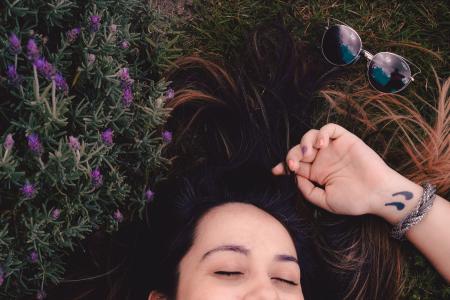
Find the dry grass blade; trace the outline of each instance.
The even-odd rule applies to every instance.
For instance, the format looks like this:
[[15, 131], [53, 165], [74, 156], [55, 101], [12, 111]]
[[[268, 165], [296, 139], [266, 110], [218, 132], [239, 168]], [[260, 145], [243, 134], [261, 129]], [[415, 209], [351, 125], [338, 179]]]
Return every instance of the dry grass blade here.
[[[381, 132], [385, 138], [383, 158], [395, 157], [400, 163], [397, 168], [405, 176], [418, 183], [427, 181], [436, 185], [441, 195], [446, 195], [450, 190], [450, 77], [441, 84], [436, 73], [434, 72], [439, 93], [437, 99], [426, 100], [416, 94], [410, 98], [401, 95], [383, 94], [366, 87], [359, 88], [355, 91], [347, 93], [331, 89], [325, 89], [320, 92], [321, 97], [326, 100], [336, 115], [347, 115], [351, 112], [353, 120], [364, 127], [364, 134], [375, 131]], [[426, 107], [429, 115], [425, 116], [418, 106]], [[324, 119], [329, 119], [329, 115]], [[399, 144], [395, 144], [395, 139]]]

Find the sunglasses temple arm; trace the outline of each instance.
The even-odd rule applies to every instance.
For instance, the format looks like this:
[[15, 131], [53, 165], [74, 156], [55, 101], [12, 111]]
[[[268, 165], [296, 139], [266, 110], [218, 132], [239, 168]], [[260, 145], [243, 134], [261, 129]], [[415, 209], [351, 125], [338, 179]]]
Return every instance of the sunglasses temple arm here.
[[417, 72], [412, 75], [411, 76], [414, 81], [414, 77], [422, 72], [420, 68], [415, 64], [409, 60], [403, 57], [403, 59], [409, 63], [410, 64], [417, 68], [418, 72]]
[[416, 65], [412, 63], [412, 65], [414, 65], [418, 70], [419, 71], [415, 73], [411, 76], [414, 80], [414, 77], [422, 72], [420, 68]]

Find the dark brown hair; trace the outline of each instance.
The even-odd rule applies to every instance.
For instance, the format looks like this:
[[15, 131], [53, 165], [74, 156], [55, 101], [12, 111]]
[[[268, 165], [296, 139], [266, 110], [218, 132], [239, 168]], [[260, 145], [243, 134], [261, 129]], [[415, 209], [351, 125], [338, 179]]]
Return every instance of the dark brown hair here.
[[[247, 51], [236, 61], [230, 62], [193, 56], [180, 58], [166, 75], [175, 91], [175, 97], [165, 104], [173, 111], [166, 127], [173, 132], [174, 140], [165, 153], [175, 161], [169, 177], [178, 180], [200, 168], [212, 170], [235, 170], [252, 166], [267, 171], [284, 158], [290, 148], [299, 142], [301, 136], [314, 125], [312, 102], [318, 94], [322, 83], [318, 79], [327, 69], [317, 52], [303, 42], [294, 40], [286, 29], [277, 24], [257, 29], [249, 34]], [[360, 216], [356, 217], [332, 215], [306, 202], [293, 184], [288, 186], [296, 195], [297, 212], [307, 224], [312, 244], [324, 265], [320, 265], [329, 276], [324, 283], [329, 291], [334, 290], [334, 299], [398, 299], [405, 285], [404, 268], [400, 245], [389, 237], [389, 226], [385, 221], [373, 216]], [[123, 228], [114, 238], [116, 250], [123, 245], [122, 264], [102, 282], [105, 291], [100, 291], [100, 282], [92, 289], [93, 293], [81, 298], [73, 297], [69, 299], [130, 299], [130, 290], [149, 283], [135, 269], [138, 264], [144, 267], [145, 249], [143, 238], [148, 232], [145, 226], [134, 224]], [[147, 236], [147, 243], [151, 243], [151, 236]], [[146, 267], [149, 271], [153, 267], [149, 263]], [[168, 189], [160, 188], [163, 195]], [[370, 128], [370, 122], [364, 125]]]
[[[183, 148], [184, 136], [190, 130], [197, 138], [194, 143], [205, 145], [206, 150], [205, 159], [228, 164], [233, 161], [233, 157], [243, 157], [238, 151], [243, 150], [243, 145], [251, 145], [251, 142], [238, 140], [228, 130], [238, 123], [239, 109], [244, 110], [244, 115], [252, 117], [267, 136], [265, 147], [267, 151], [263, 165], [267, 168], [273, 167], [277, 162], [282, 161], [290, 148], [295, 145], [306, 130], [312, 127], [312, 102], [322, 82], [318, 82], [319, 75], [327, 71], [321, 60], [309, 46], [300, 41], [295, 42], [283, 28], [262, 28], [254, 32], [249, 40], [251, 52], [244, 55], [242, 60], [232, 66], [236, 68], [224, 67], [222, 63], [195, 57], [184, 57], [176, 63], [177, 67], [169, 70], [168, 77], [175, 82], [176, 96], [167, 106], [174, 109], [173, 127], [178, 138], [175, 153], [179, 154], [189, 150]], [[333, 215], [316, 208], [310, 208], [300, 194], [299, 200], [303, 214], [309, 210], [317, 216], [309, 220], [315, 227], [316, 248], [330, 269], [324, 271], [334, 272], [335, 278], [344, 294], [336, 294], [334, 299], [395, 299], [399, 298], [405, 285], [405, 276], [400, 246], [389, 237], [389, 226], [385, 221], [373, 216], [350, 217]], [[185, 157], [200, 157], [194, 153], [186, 153]]]

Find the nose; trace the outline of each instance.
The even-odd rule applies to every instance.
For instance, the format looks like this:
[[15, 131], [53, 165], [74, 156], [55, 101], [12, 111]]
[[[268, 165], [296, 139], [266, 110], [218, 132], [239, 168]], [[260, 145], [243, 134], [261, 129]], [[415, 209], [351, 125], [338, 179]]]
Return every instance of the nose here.
[[277, 291], [273, 284], [269, 278], [265, 279], [261, 279], [257, 280], [252, 284], [242, 300], [278, 300], [280, 299]]

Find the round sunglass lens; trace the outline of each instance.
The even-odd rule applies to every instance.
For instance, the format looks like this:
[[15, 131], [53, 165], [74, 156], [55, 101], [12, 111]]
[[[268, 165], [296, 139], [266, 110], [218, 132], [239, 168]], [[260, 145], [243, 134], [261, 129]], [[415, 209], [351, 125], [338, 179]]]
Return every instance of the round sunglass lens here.
[[380, 52], [375, 55], [371, 61], [368, 68], [368, 78], [373, 87], [383, 92], [390, 93], [395, 93], [405, 88], [411, 82], [411, 70], [407, 63], [400, 56], [387, 52]]
[[352, 63], [358, 56], [362, 48], [362, 43], [360, 38], [356, 32], [351, 28], [347, 26], [343, 25], [333, 25], [326, 31], [323, 37], [322, 42], [322, 48], [323, 54], [327, 60], [331, 63], [335, 65], [347, 65]]

